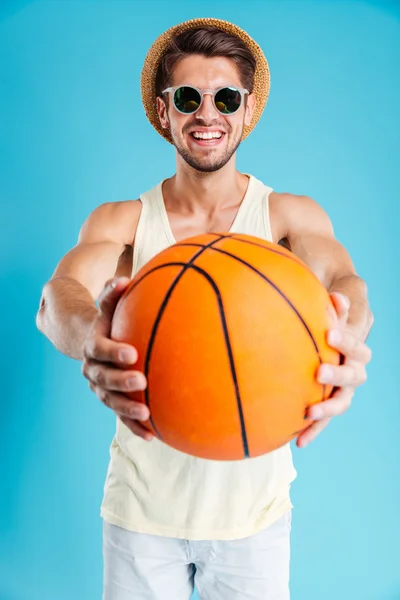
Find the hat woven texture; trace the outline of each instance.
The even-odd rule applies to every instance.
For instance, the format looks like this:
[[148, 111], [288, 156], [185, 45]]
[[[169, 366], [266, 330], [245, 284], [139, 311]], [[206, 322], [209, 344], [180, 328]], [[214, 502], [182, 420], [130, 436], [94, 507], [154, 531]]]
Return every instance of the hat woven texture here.
[[198, 18], [184, 22], [172, 27], [158, 37], [151, 47], [146, 57], [141, 75], [141, 88], [142, 100], [147, 117], [158, 133], [172, 144], [172, 140], [169, 130], [162, 127], [158, 116], [156, 104], [156, 88], [155, 84], [158, 65], [172, 38], [185, 31], [203, 26], [214, 26], [221, 30], [237, 36], [247, 45], [256, 60], [253, 92], [256, 98], [256, 104], [250, 126], [244, 126], [242, 140], [246, 138], [258, 122], [266, 105], [270, 89], [270, 73], [268, 63], [260, 47], [245, 31], [230, 22], [213, 18]]

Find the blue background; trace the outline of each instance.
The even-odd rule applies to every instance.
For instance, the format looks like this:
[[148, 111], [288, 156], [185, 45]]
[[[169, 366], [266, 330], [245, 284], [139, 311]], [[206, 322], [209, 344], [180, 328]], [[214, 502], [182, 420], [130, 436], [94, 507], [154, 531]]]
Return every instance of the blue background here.
[[376, 322], [369, 341], [374, 353], [367, 384], [357, 392], [351, 411], [333, 421], [327, 430], [306, 450], [293, 449], [299, 476], [293, 487], [292, 600], [400, 600], [399, 420], [398, 363], [398, 267], [399, 137], [400, 8], [395, 2], [261, 1], [146, 1], [1, 1], [0, 6], [0, 104], [1, 292], [2, 310], [0, 455], [2, 460], [0, 506], [0, 600], [89, 600], [101, 598], [102, 573], [100, 505], [115, 422], [113, 414], [94, 397], [80, 373], [80, 364], [58, 353], [34, 327], [41, 289], [60, 259], [76, 242], [81, 223], [98, 204], [112, 200], [133, 199], [175, 170], [174, 150], [149, 126], [142, 109], [139, 88], [140, 71], [148, 47], [163, 30], [185, 19], [206, 15], [231, 20], [249, 32], [264, 49], [270, 64], [272, 79], [271, 97], [260, 124], [239, 150], [238, 169], [252, 173], [277, 190], [310, 195], [324, 206], [333, 221], [338, 239], [349, 249], [360, 275], [367, 281]]

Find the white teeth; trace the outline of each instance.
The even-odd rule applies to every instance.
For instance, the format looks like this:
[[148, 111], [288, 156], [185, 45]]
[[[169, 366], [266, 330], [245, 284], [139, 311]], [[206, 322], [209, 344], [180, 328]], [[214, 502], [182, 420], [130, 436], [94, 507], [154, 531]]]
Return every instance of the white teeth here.
[[212, 139], [214, 138], [219, 139], [222, 137], [222, 133], [214, 131], [215, 132], [196, 132], [192, 132], [192, 134], [196, 139]]

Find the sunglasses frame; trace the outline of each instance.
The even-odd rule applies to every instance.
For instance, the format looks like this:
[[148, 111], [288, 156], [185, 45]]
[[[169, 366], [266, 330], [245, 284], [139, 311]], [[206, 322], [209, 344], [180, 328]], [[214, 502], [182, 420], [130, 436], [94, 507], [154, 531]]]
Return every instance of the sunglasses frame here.
[[[211, 95], [213, 104], [215, 108], [221, 115], [225, 116], [231, 116], [237, 113], [241, 107], [243, 102], [244, 96], [250, 92], [244, 88], [238, 88], [235, 86], [223, 86], [217, 89], [218, 90], [206, 89], [202, 90], [192, 85], [178, 85], [180, 86], [169, 87], [162, 91], [162, 94], [168, 93], [172, 93], [174, 97], [177, 90], [183, 87], [191, 88], [198, 92], [200, 96], [200, 103], [197, 109], [192, 112], [185, 112], [178, 109], [174, 100], [173, 103], [176, 110], [181, 114], [188, 115], [192, 115], [196, 113], [202, 106], [203, 100], [204, 95]], [[215, 97], [217, 93], [225, 89], [232, 89], [240, 93], [241, 100], [239, 106], [237, 110], [231, 113], [225, 113], [219, 110], [215, 102]]]

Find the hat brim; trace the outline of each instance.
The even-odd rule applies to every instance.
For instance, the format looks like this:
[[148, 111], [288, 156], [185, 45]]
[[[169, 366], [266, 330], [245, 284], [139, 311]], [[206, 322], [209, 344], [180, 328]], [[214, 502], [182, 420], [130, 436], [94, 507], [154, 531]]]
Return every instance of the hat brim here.
[[256, 60], [253, 92], [257, 100], [250, 125], [244, 126], [242, 140], [250, 134], [259, 120], [267, 102], [270, 89], [270, 73], [268, 63], [259, 45], [243, 30], [230, 22], [213, 18], [197, 18], [179, 24], [169, 29], [157, 38], [151, 47], [146, 57], [141, 75], [141, 88], [142, 100], [147, 118], [159, 134], [165, 138], [168, 142], [173, 143], [168, 129], [163, 128], [159, 120], [156, 102], [156, 75], [159, 64], [172, 38], [187, 30], [203, 26], [213, 26], [239, 37], [249, 48]]

